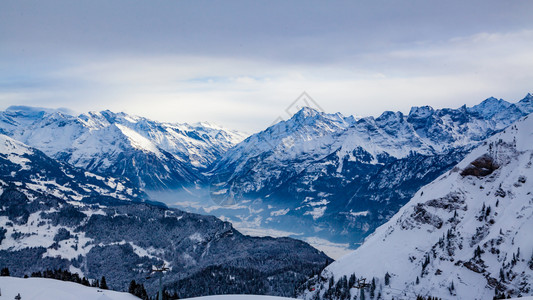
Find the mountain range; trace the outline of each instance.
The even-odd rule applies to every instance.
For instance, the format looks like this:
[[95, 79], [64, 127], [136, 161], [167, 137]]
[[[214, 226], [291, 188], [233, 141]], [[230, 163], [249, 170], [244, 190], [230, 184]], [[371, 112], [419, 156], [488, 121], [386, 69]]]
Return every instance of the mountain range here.
[[[319, 236], [332, 241], [356, 244], [393, 215], [412, 197], [417, 190], [451, 168], [482, 141], [533, 111], [533, 95], [528, 94], [525, 98], [514, 104], [492, 98], [487, 99], [478, 105], [471, 107], [464, 106], [457, 109], [434, 109], [428, 106], [412, 108], [408, 116], [398, 112], [384, 112], [381, 116], [361, 118], [345, 117], [340, 114], [327, 114], [308, 108], [304, 108], [287, 121], [280, 122], [263, 131], [251, 136], [226, 152], [210, 171], [212, 175], [211, 194], [217, 203], [233, 204], [237, 203], [252, 207], [252, 216], [247, 219], [234, 218], [233, 222], [254, 221], [262, 226], [301, 233], [305, 236]], [[221, 215], [227, 216], [227, 210], [221, 209]], [[216, 210], [211, 209], [210, 213], [218, 214]]]
[[94, 112], [73, 116], [62, 110], [49, 110], [25, 107], [12, 107], [0, 113], [0, 132], [37, 149], [63, 165], [69, 165], [103, 177], [129, 182], [131, 187], [148, 194], [149, 198], [189, 211], [215, 215], [248, 232], [252, 229], [266, 230], [304, 239], [316, 237], [357, 247], [364, 238], [391, 217], [421, 188], [452, 167], [482, 141], [533, 111], [533, 95], [529, 94], [515, 104], [491, 97], [472, 107], [434, 109], [428, 106], [413, 107], [408, 114], [387, 111], [378, 117], [358, 117], [329, 114], [305, 107], [288, 119], [250, 136], [207, 123], [189, 124], [161, 123], [144, 118], [110, 111]]

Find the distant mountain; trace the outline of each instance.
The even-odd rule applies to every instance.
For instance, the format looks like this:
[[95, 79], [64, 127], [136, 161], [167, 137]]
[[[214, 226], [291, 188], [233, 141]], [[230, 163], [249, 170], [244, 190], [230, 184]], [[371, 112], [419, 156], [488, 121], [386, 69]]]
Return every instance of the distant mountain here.
[[[529, 95], [514, 105], [502, 100], [490, 98], [471, 108], [464, 106], [457, 109], [434, 109], [428, 106], [412, 108], [408, 116], [398, 112], [385, 112], [377, 118], [371, 117], [361, 118], [345, 117], [340, 114], [327, 114], [308, 108], [304, 108], [287, 121], [280, 122], [259, 133], [253, 135], [229, 150], [219, 159], [211, 170], [211, 194], [216, 203], [225, 204], [257, 205], [253, 209], [256, 213], [248, 219], [267, 227], [320, 236], [336, 241], [357, 243], [398, 211], [414, 194], [420, 187], [430, 182], [460, 161], [474, 146], [533, 110], [532, 95]], [[229, 216], [223, 207], [220, 214]], [[209, 212], [217, 215], [217, 209]]]
[[533, 227], [533, 170], [532, 166], [533, 150], [533, 115], [529, 115], [484, 142], [464, 158], [458, 165], [418, 191], [410, 201], [386, 223], [381, 226], [355, 251], [330, 265], [318, 276], [308, 282], [303, 293], [304, 299], [345, 299], [349, 296], [360, 295], [361, 291], [353, 287], [363, 276], [371, 286], [365, 288], [366, 297], [372, 295], [386, 299], [416, 298], [417, 295], [438, 297], [444, 299], [490, 299], [533, 295], [533, 239], [530, 232]]
[[23, 107], [18, 106], [9, 108], [0, 113], [0, 132], [42, 151], [51, 157], [100, 175], [127, 178], [138, 187], [150, 190], [177, 189], [201, 185], [205, 180], [201, 171], [208, 167], [228, 149], [243, 139], [243, 134], [225, 129], [208, 123], [188, 124], [176, 124], [155, 122], [148, 119], [110, 111], [92, 112], [76, 116], [72, 116], [60, 111]]
[[[105, 276], [110, 287], [117, 290], [126, 290], [131, 280], [143, 283], [151, 293], [155, 293], [158, 278], [145, 279], [153, 265], [165, 264], [172, 269], [165, 275], [166, 288], [178, 291], [181, 297], [225, 293], [247, 293], [293, 296], [295, 287], [323, 268], [330, 259], [323, 253], [300, 241], [288, 238], [259, 238], [246, 236], [235, 230], [230, 223], [222, 221], [212, 216], [203, 216], [168, 208], [163, 205], [151, 205], [143, 193], [121, 180], [95, 175], [56, 161], [38, 150], [25, 145], [4, 135], [0, 136], [0, 268], [8, 267], [12, 275], [20, 277], [34, 272], [61, 268], [95, 279]], [[211, 278], [209, 287], [198, 285], [194, 278]]]

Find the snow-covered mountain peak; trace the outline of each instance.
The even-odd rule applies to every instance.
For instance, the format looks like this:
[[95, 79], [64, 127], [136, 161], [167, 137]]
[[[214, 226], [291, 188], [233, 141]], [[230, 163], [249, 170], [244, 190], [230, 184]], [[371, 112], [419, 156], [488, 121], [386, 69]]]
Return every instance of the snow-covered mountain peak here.
[[301, 119], [313, 117], [314, 117], [321, 113], [315, 109], [310, 107], [305, 106], [303, 107], [293, 115], [294, 118]]
[[417, 107], [419, 106], [415, 106], [410, 109], [410, 111], [408, 117], [411, 119], [425, 119], [432, 115], [433, 114], [435, 110], [430, 106], [423, 106]]
[[469, 111], [478, 113], [481, 116], [487, 119], [491, 118], [496, 114], [508, 108], [512, 104], [502, 99], [498, 99], [491, 97], [485, 100], [481, 103], [470, 108], [469, 107]]
[[376, 124], [377, 124], [381, 127], [395, 126], [396, 124], [404, 122], [405, 120], [403, 113], [399, 112], [388, 111], [384, 111], [379, 117], [375, 119]]
[[529, 114], [529, 113], [533, 112], [533, 94], [529, 93], [524, 98], [517, 103], [517, 106], [524, 112]]

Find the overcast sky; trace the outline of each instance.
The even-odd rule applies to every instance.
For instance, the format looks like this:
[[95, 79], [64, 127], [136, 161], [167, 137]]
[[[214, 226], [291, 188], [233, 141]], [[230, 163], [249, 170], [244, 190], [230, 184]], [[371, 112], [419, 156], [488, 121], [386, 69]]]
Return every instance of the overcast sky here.
[[47, 107], [66, 107], [79, 112], [107, 109], [126, 112], [162, 121], [183, 122], [211, 121], [230, 128], [251, 132], [263, 129], [279, 117], [286, 118], [285, 110], [304, 90], [327, 112], [340, 112], [346, 115], [376, 116], [385, 110], [408, 112], [411, 106], [457, 107], [463, 104], [473, 105], [491, 96], [515, 102], [533, 90], [533, 0], [436, 1], [423, 0], [357, 1], [181, 1], [97, 1], [37, 1], [1, 0], [0, 5], [0, 110], [12, 105], [27, 105]]

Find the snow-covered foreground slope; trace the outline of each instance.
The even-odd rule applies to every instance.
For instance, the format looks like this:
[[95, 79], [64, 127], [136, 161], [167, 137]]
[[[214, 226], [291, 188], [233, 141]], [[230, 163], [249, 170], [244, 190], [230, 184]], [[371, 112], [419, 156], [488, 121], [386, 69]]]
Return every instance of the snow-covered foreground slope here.
[[293, 298], [277, 297], [273, 296], [251, 295], [217, 295], [215, 296], [210, 296], [191, 298], [187, 298], [185, 299], [194, 300], [234, 300], [232, 299], [239, 300], [280, 300], [295, 299]]
[[[310, 300], [318, 294], [322, 297], [330, 293], [335, 294], [335, 288], [331, 288], [329, 281], [333, 278], [338, 291], [352, 286], [353, 280], [344, 281], [343, 276], [350, 277], [353, 273], [357, 279], [363, 277], [375, 283], [374, 293], [386, 299], [411, 299], [419, 295], [431, 295], [446, 299], [491, 299], [495, 294], [517, 296], [533, 295], [533, 117], [529, 115], [489, 139], [474, 150], [454, 168], [420, 190], [398, 213], [366, 239], [361, 247], [327, 267], [321, 274], [321, 278], [316, 277], [309, 282], [304, 297]], [[351, 288], [352, 295], [360, 293], [355, 288]], [[367, 297], [371, 288], [366, 288]]]
[[98, 288], [88, 287], [75, 283], [51, 279], [39, 278], [28, 278], [0, 277], [0, 290], [1, 292], [0, 299], [14, 299], [18, 293], [23, 300], [110, 300], [137, 300], [140, 299], [128, 293], [104, 290]]

